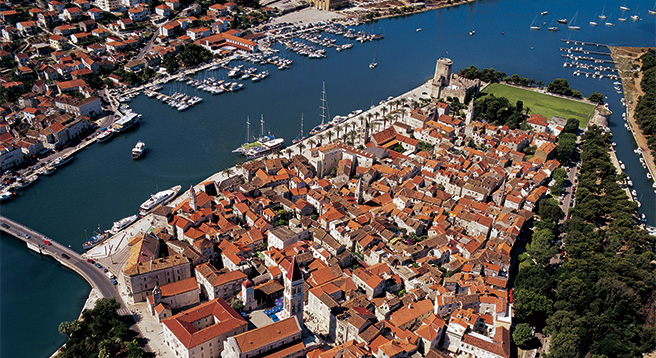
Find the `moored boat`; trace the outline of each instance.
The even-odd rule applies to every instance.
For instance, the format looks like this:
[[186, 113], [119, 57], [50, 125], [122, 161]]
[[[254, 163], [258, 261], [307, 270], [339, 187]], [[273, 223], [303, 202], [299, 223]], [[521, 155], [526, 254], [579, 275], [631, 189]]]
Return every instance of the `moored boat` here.
[[51, 175], [55, 173], [57, 169], [54, 165], [51, 164], [50, 166], [49, 164], [43, 172], [44, 175]]
[[284, 138], [274, 138], [274, 139], [267, 141], [263, 143], [259, 146], [253, 147], [248, 150], [244, 153], [248, 159], [253, 159], [268, 155], [283, 147], [284, 143]]
[[0, 202], [5, 202], [11, 200], [16, 197], [16, 193], [13, 192], [8, 190], [3, 190], [0, 194]]
[[71, 162], [74, 158], [75, 157], [71, 154], [69, 154], [67, 153], [58, 158], [54, 160], [53, 165], [54, 167], [58, 167], [63, 166]]
[[111, 229], [107, 231], [110, 235], [113, 235], [124, 229], [134, 223], [139, 217], [137, 214], [130, 216], [117, 221], [113, 223], [113, 225]]
[[25, 178], [21, 178], [15, 183], [14, 188], [20, 190], [20, 189], [24, 189], [32, 185], [38, 180], [38, 176], [36, 175], [32, 175], [30, 176]]
[[100, 244], [110, 237], [110, 235], [109, 231], [106, 231], [101, 233], [97, 233], [82, 244], [83, 249], [88, 250]]
[[126, 131], [131, 128], [136, 124], [138, 123], [138, 119], [139, 117], [137, 113], [131, 112], [122, 117], [113, 124], [113, 130], [120, 133]]
[[109, 140], [113, 137], [114, 133], [114, 132], [112, 129], [108, 128], [103, 128], [100, 133], [96, 136], [97, 141], [100, 142], [105, 142]]
[[141, 216], [145, 216], [158, 206], [158, 205], [167, 203], [174, 198], [181, 189], [181, 185], [177, 185], [169, 189], [161, 191], [157, 193], [150, 196], [150, 198], [141, 204], [139, 213]]

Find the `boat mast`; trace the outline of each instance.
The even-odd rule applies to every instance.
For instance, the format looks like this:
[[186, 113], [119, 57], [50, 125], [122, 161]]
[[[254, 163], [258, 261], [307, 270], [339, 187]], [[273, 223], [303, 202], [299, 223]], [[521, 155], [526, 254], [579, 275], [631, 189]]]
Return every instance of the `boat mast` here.
[[247, 118], [247, 127], [246, 142], [247, 144], [250, 140], [250, 120], [248, 115]]
[[325, 119], [325, 108], [326, 110], [325, 103], [326, 102], [325, 95], [325, 80], [323, 83], [322, 96], [322, 100], [321, 98], [322, 103], [320, 107], [322, 111], [321, 116], [322, 120], [321, 123], [323, 126]]
[[264, 125], [263, 114], [261, 114], [261, 138], [265, 137], [264, 136]]
[[303, 118], [303, 114], [302, 112], [301, 123], [301, 132], [300, 137], [303, 137], [303, 133], [304, 131], [303, 127], [304, 123], [303, 125], [304, 121]]

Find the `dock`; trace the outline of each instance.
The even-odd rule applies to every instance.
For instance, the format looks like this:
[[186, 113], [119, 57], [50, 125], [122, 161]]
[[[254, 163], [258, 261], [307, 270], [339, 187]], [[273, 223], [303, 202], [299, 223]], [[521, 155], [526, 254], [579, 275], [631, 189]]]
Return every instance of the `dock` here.
[[565, 52], [569, 53], [574, 52], [586, 54], [591, 54], [609, 56], [611, 55], [610, 52], [604, 52], [598, 51], [588, 50], [581, 48], [571, 48], [559, 47], [559, 50]]
[[561, 42], [566, 42], [564, 43], [569, 44], [571, 43], [575, 45], [593, 46], [600, 47], [607, 47], [607, 45], [606, 44], [590, 42], [582, 41], [567, 39], [560, 39]]

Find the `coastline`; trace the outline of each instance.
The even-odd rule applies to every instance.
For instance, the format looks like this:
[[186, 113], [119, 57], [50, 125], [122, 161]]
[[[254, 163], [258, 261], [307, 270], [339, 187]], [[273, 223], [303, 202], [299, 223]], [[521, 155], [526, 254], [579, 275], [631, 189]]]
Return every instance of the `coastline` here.
[[614, 61], [619, 73], [622, 84], [626, 106], [626, 115], [632, 135], [639, 148], [642, 148], [642, 155], [646, 163], [648, 171], [651, 173], [652, 177], [656, 179], [656, 163], [653, 155], [647, 144], [647, 139], [642, 132], [634, 117], [636, 107], [638, 98], [644, 94], [640, 88], [640, 82], [642, 78], [642, 71], [637, 78], [632, 76], [633, 70], [630, 69], [629, 61], [632, 62], [641, 56], [646, 47], [630, 47], [608, 46], [611, 52], [611, 56]]
[[[355, 22], [354, 25], [360, 25], [358, 24], [389, 18], [405, 16], [408, 16], [434, 10], [451, 7], [455, 7], [478, 1], [476, 0], [464, 0], [459, 2], [450, 4], [447, 2], [443, 2], [437, 5], [429, 6], [425, 5], [421, 8], [418, 8], [414, 11], [410, 13], [394, 14], [387, 14], [363, 21], [359, 21], [356, 17], [355, 19], [349, 17], [350, 12], [346, 12], [347, 9], [343, 10], [335, 11], [335, 13], [345, 16], [351, 20]], [[364, 14], [375, 11], [388, 10], [394, 8], [399, 8], [394, 6], [384, 7], [375, 7], [373, 6], [369, 8], [354, 8], [349, 10], [362, 11], [362, 14]], [[409, 5], [404, 4], [403, 7], [407, 7]]]

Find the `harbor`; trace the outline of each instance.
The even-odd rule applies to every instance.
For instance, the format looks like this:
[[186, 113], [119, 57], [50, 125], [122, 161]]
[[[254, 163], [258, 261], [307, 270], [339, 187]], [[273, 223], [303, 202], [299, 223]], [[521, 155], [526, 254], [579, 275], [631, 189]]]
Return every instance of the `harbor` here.
[[[435, 58], [448, 54], [454, 61], [454, 70], [474, 65], [481, 69], [490, 67], [548, 82], [556, 78], [564, 78], [586, 95], [598, 90], [609, 97], [607, 101], [614, 113], [610, 120], [619, 159], [625, 164], [640, 198], [643, 193], [641, 212], [646, 213], [648, 223], [656, 223], [652, 186], [637, 181], [646, 177], [634, 151], [635, 147], [623, 124], [619, 97], [610, 81], [593, 81], [562, 67], [560, 39], [547, 32], [529, 32], [527, 25], [540, 9], [538, 4], [521, 4], [478, 2], [448, 10], [441, 10], [361, 25], [362, 32], [377, 33], [384, 27], [384, 41], [353, 42], [354, 46], [346, 51], [328, 50], [326, 58], [316, 61], [290, 51], [280, 43], [271, 45], [280, 51], [275, 55], [293, 60], [290, 70], [271, 71], [270, 77], [239, 92], [215, 96], [187, 85], [174, 79], [162, 83], [161, 93], [170, 93], [174, 86], [185, 86], [190, 94], [202, 97], [204, 101], [187, 111], [174, 110], [140, 93], [127, 102], [134, 112], [144, 114], [137, 130], [119, 133], [107, 144], [89, 146], [75, 154], [75, 160], [52, 176], [41, 177], [37, 183], [22, 192], [19, 200], [3, 203], [3, 215], [32, 226], [56, 240], [81, 252], [85, 229], [91, 232], [97, 227], [110, 228], [113, 222], [133, 214], [148, 195], [176, 185], [186, 188], [245, 160], [239, 153], [230, 153], [244, 141], [244, 119], [264, 117], [274, 133], [288, 144], [298, 136], [302, 114], [306, 130], [320, 124], [319, 110], [322, 82], [326, 82], [329, 119], [360, 109], [367, 109], [392, 95], [404, 93], [424, 83], [433, 74]], [[53, 269], [40, 257], [25, 249], [25, 245], [2, 237], [2, 270], [6, 276], [18, 267], [35, 275], [34, 282], [3, 287], [3, 325], [7, 340], [1, 355], [14, 356], [20, 351], [27, 356], [45, 356], [61, 345], [63, 337], [56, 332], [59, 322], [77, 317], [90, 289], [85, 281], [65, 270]], [[578, 33], [579, 38], [596, 43], [638, 45], [653, 44], [653, 34], [630, 22], [625, 27], [599, 28], [597, 32]], [[24, 297], [50, 294], [59, 304], [46, 310], [33, 301], [27, 312]], [[152, 150], [144, 160], [132, 161], [128, 155], [138, 140], [143, 140]], [[574, 14], [573, 4], [561, 4], [550, 9], [550, 13]], [[31, 337], [32, 325], [19, 322], [37, 320], [45, 338]], [[214, 62], [184, 74], [195, 78], [219, 62]], [[518, 13], [528, 19], [524, 24], [509, 17]], [[374, 56], [379, 64], [374, 72], [368, 66]], [[476, 35], [467, 36], [473, 25], [475, 16]], [[484, 21], [485, 16], [496, 16], [494, 23]], [[236, 60], [228, 66], [232, 68], [239, 63], [248, 61]], [[420, 92], [412, 100], [419, 101], [424, 94]], [[140, 223], [148, 229], [148, 218]]]

